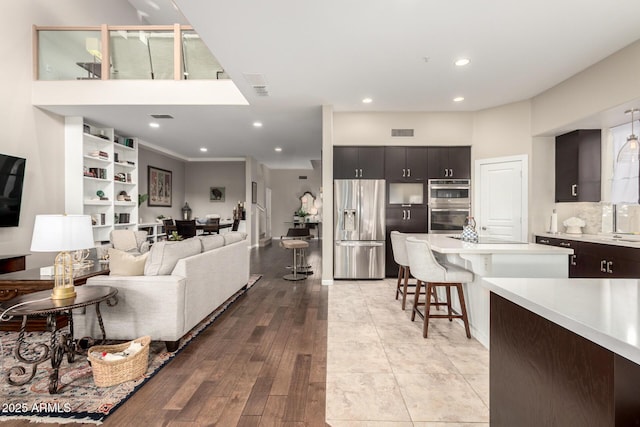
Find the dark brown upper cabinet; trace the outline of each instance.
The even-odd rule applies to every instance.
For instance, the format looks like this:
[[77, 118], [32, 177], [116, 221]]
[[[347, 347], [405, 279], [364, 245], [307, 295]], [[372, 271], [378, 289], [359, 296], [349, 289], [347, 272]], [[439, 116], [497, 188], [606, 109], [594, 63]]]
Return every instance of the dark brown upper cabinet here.
[[385, 147], [385, 179], [389, 181], [400, 182], [411, 182], [422, 181], [427, 178], [428, 154], [427, 147]]
[[599, 202], [601, 198], [601, 129], [593, 130], [577, 130], [556, 137], [555, 146], [555, 202]]
[[334, 179], [384, 179], [384, 146], [372, 147], [334, 146]]
[[443, 178], [460, 179], [469, 179], [471, 170], [471, 155], [469, 146], [456, 146], [452, 147], [428, 147], [428, 178], [433, 179]]

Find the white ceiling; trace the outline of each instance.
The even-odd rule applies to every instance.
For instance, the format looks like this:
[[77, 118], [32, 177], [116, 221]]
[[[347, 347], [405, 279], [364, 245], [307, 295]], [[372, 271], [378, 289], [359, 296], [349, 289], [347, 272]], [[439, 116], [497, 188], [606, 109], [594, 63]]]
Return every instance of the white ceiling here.
[[[633, 0], [540, 0], [534, 1], [488, 0], [334, 0], [315, 1], [285, 0], [264, 1], [174, 0], [181, 14], [170, 0], [129, 0], [147, 22], [155, 24], [189, 23], [195, 28], [249, 102], [250, 107], [191, 107], [167, 106], [166, 113], [176, 113], [171, 133], [149, 132], [145, 107], [99, 107], [101, 116], [124, 119], [124, 126], [140, 127], [126, 131], [188, 158], [206, 141], [215, 141], [215, 148], [202, 157], [250, 155], [272, 168], [310, 167], [310, 160], [321, 158], [321, 104], [333, 105], [336, 111], [474, 111], [530, 98], [550, 88], [640, 38], [640, 2]], [[260, 73], [266, 80], [270, 97], [257, 97], [244, 77], [244, 73]], [[469, 57], [472, 63], [465, 67], [456, 67], [453, 62], [460, 57]], [[251, 125], [256, 119], [264, 123], [258, 130]], [[360, 100], [370, 96], [374, 102], [365, 105]], [[451, 100], [462, 95], [466, 100], [457, 104]], [[281, 153], [273, 152], [276, 146], [284, 147]], [[620, 122], [627, 120], [621, 110]], [[176, 147], [176, 134], [182, 138]]]

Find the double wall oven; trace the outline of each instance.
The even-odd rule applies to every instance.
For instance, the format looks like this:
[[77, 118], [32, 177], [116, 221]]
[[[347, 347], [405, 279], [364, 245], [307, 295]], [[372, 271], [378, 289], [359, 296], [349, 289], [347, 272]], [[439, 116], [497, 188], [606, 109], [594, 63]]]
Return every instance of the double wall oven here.
[[470, 201], [470, 180], [466, 179], [430, 179], [428, 182], [428, 233], [447, 234], [461, 233], [463, 228], [470, 213], [471, 202]]

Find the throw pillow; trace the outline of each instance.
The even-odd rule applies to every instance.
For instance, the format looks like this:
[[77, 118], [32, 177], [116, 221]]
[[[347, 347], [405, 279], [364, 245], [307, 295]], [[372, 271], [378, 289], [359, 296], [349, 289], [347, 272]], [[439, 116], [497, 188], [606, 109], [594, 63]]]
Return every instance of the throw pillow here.
[[230, 232], [222, 234], [223, 237], [224, 235], [225, 245], [227, 245], [243, 240], [245, 240], [247, 236], [247, 233], [243, 232], [239, 232], [235, 231], [237, 232]]
[[163, 241], [155, 243], [151, 248], [147, 261], [144, 268], [144, 275], [148, 276], [165, 275], [171, 274], [178, 260], [184, 258], [198, 254], [202, 252], [202, 244], [199, 238], [195, 237], [180, 241]]
[[108, 248], [109, 258], [109, 263], [110, 275], [115, 276], [138, 276], [143, 275], [145, 265], [148, 255], [148, 253], [138, 256], [119, 250], [112, 248]]
[[225, 238], [221, 235], [210, 235], [206, 236], [199, 236], [202, 243], [203, 252], [215, 249], [221, 247], [225, 245]]

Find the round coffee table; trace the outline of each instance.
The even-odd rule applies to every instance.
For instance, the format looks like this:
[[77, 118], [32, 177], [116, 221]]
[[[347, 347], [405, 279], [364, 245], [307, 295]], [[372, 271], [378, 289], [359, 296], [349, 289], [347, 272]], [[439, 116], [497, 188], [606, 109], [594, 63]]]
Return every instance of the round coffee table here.
[[[66, 353], [69, 364], [73, 361], [77, 352], [77, 344], [73, 337], [73, 319], [72, 310], [93, 305], [95, 308], [102, 336], [102, 343], [107, 339], [99, 307], [100, 303], [104, 301], [110, 306], [117, 304], [117, 289], [106, 286], [81, 286], [76, 288], [76, 297], [60, 300], [50, 300], [51, 291], [47, 290], [19, 296], [3, 303], [0, 312], [7, 310], [5, 316], [22, 316], [22, 323], [14, 351], [16, 360], [31, 367], [31, 371], [28, 375], [24, 366], [16, 366], [10, 369], [7, 375], [7, 381], [13, 385], [23, 385], [30, 381], [35, 375], [37, 366], [51, 358], [52, 371], [49, 381], [49, 394], [57, 394], [58, 382], [58, 372], [62, 359]], [[40, 343], [31, 345], [25, 342], [25, 334], [27, 319], [31, 316], [47, 316], [47, 329], [51, 332], [50, 345]], [[61, 314], [67, 314], [69, 329], [68, 333], [57, 328], [57, 317]], [[27, 355], [26, 349], [31, 349], [31, 356]]]

